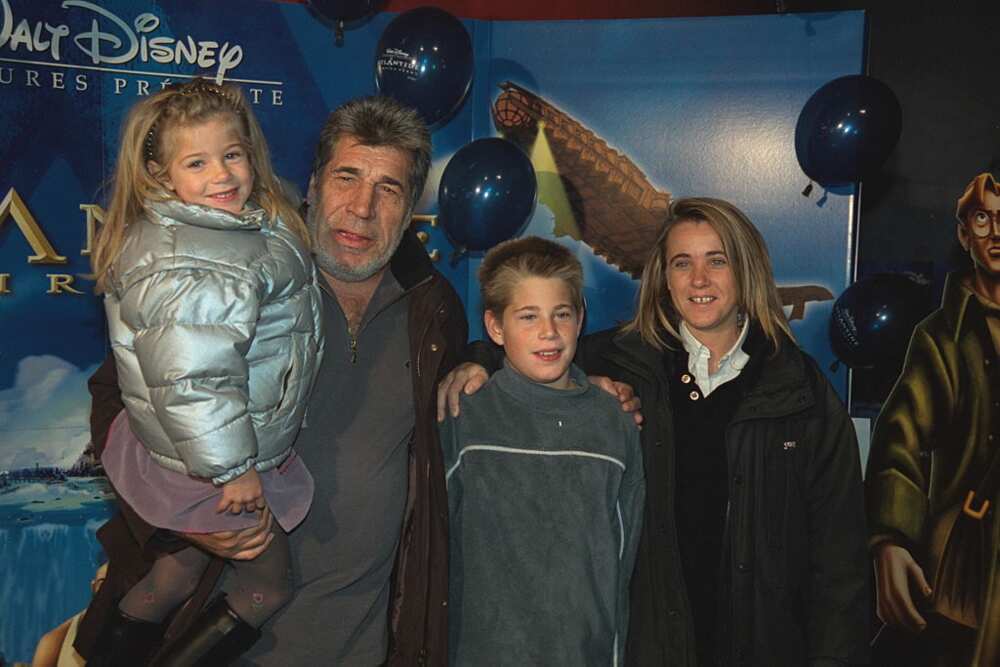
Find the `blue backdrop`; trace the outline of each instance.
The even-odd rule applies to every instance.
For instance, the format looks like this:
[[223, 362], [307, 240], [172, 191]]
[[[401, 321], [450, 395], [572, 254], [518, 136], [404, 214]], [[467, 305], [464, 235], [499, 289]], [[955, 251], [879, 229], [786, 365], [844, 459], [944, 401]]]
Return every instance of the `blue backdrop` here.
[[[350, 97], [374, 93], [375, 44], [392, 15], [383, 14], [347, 33], [344, 46], [334, 47], [332, 33], [303, 7], [256, 0], [122, 0], [45, 2], [0, 0], [0, 199], [0, 652], [9, 660], [30, 660], [37, 637], [86, 605], [90, 577], [102, 557], [93, 532], [110, 510], [107, 487], [89, 466], [86, 379], [106, 353], [103, 312], [88, 280], [88, 210], [93, 223], [114, 158], [121, 116], [136, 99], [172, 80], [200, 72], [241, 82], [267, 135], [278, 172], [305, 189], [317, 131], [329, 109]], [[864, 21], [861, 13], [842, 13], [810, 21], [795, 15], [701, 19], [568, 22], [465, 22], [475, 46], [475, 79], [468, 98], [455, 116], [434, 134], [434, 165], [418, 214], [435, 215], [438, 180], [450, 155], [475, 137], [507, 135], [531, 154], [539, 179], [539, 202], [526, 232], [550, 236], [572, 248], [585, 264], [589, 331], [610, 326], [630, 316], [636, 283], [626, 269], [669, 198], [704, 194], [729, 199], [745, 210], [766, 236], [781, 286], [814, 286], [835, 296], [850, 282], [852, 194], [832, 194], [823, 202], [799, 194], [807, 181], [795, 161], [793, 137], [797, 113], [813, 91], [831, 78], [862, 71]], [[451, 249], [440, 227], [420, 222], [439, 266], [467, 302], [473, 333], [481, 331], [475, 256], [450, 264]], [[809, 302], [792, 327], [803, 346], [826, 368], [834, 361], [825, 333], [832, 300]], [[845, 370], [829, 374], [842, 395], [846, 389]], [[28, 260], [33, 255], [49, 256], [49, 263]]]

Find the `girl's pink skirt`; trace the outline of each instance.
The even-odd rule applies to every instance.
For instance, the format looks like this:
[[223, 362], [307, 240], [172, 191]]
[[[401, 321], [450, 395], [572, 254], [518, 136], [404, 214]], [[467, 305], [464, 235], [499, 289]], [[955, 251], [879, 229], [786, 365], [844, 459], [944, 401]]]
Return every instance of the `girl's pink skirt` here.
[[[178, 532], [205, 533], [243, 529], [258, 524], [258, 513], [243, 513], [236, 515], [216, 511], [223, 490], [208, 481], [170, 470], [156, 463], [130, 428], [127, 413], [123, 410], [115, 419], [109, 433], [107, 443], [101, 458], [107, 476], [120, 496], [144, 520], [152, 526]], [[294, 450], [279, 468], [260, 473], [263, 492], [268, 508], [285, 532], [289, 532], [305, 518], [312, 500], [314, 488], [313, 478]]]

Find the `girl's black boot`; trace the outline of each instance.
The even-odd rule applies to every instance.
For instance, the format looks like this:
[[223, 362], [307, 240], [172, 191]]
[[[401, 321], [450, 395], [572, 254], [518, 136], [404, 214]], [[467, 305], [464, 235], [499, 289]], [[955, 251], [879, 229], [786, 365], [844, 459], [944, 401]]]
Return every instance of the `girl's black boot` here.
[[92, 667], [134, 667], [148, 664], [151, 657], [159, 646], [165, 629], [163, 624], [134, 618], [126, 614], [116, 607], [97, 649], [97, 654], [91, 657], [87, 664]]
[[232, 663], [259, 639], [261, 632], [244, 621], [230, 608], [224, 595], [214, 599], [180, 636], [170, 642], [156, 657], [153, 663], [156, 667], [221, 667]]

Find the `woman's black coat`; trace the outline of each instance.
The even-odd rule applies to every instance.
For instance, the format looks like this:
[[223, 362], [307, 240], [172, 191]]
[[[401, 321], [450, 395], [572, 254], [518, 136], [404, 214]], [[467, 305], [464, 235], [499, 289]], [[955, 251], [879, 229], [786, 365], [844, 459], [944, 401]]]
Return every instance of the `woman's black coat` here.
[[[859, 453], [852, 422], [840, 400], [813, 360], [788, 340], [774, 357], [768, 357], [752, 385], [746, 388], [726, 432], [729, 501], [723, 538], [723, 571], [719, 589], [725, 596], [718, 664], [784, 667], [867, 664], [870, 627], [871, 585]], [[644, 528], [631, 587], [631, 620], [626, 656], [628, 665], [686, 667], [697, 665], [694, 633], [678, 548], [675, 520], [675, 452], [668, 380], [671, 357], [642, 342], [637, 334], [608, 331], [583, 338], [575, 361], [590, 375], [605, 375], [631, 384], [642, 400], [645, 421], [641, 436], [647, 482]]]

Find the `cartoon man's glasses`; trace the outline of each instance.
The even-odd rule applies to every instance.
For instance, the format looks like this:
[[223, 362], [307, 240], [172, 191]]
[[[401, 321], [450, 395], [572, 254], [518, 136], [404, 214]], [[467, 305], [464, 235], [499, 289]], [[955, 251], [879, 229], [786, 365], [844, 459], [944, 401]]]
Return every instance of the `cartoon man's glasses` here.
[[1000, 236], [1000, 211], [988, 211], [980, 209], [972, 212], [969, 216], [969, 226], [974, 235], [979, 238], [985, 238], [993, 234]]

